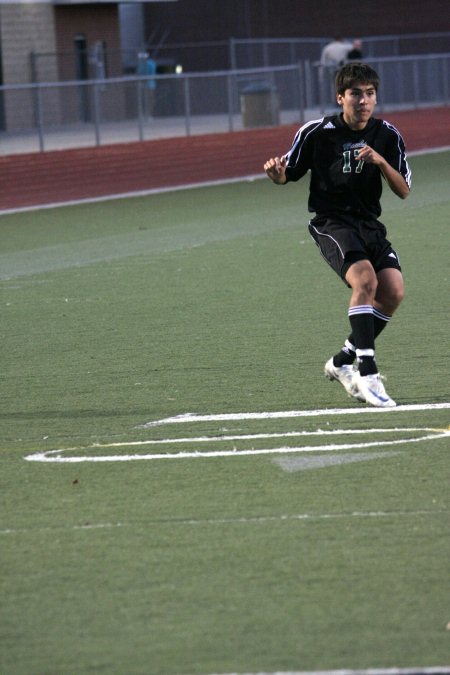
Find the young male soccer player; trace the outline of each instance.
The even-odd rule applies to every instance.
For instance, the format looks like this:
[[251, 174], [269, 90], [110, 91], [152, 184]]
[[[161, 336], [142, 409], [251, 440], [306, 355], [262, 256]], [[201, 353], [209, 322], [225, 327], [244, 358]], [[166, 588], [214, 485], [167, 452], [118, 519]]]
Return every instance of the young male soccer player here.
[[[411, 174], [406, 158], [404, 142], [398, 130], [386, 121], [372, 117], [376, 101], [379, 79], [377, 73], [366, 64], [352, 62], [343, 66], [336, 75], [336, 98], [343, 112], [306, 123], [296, 134], [292, 147], [286, 155], [269, 159], [263, 166], [268, 176], [277, 185], [299, 180], [310, 169], [309, 211], [316, 214], [309, 223], [309, 230], [323, 257], [351, 289], [348, 315], [352, 331], [341, 350], [325, 364], [325, 375], [331, 380], [338, 380], [350, 395], [377, 407], [392, 407], [396, 405], [386, 392], [375, 359], [375, 339], [385, 327], [402, 300], [404, 293], [403, 279], [398, 257], [386, 237], [386, 228], [378, 219], [381, 213], [382, 178], [397, 196], [404, 200], [409, 195]], [[356, 357], [357, 367], [353, 365]]]

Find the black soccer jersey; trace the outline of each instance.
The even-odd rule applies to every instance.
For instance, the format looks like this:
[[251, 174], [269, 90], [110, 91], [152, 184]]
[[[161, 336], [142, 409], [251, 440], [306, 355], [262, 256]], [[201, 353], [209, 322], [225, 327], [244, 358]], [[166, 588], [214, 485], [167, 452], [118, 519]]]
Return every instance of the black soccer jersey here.
[[409, 187], [411, 176], [406, 157], [404, 141], [396, 128], [384, 120], [371, 118], [363, 130], [351, 130], [339, 114], [308, 122], [300, 128], [295, 137], [292, 147], [286, 156], [286, 181], [298, 181], [307, 171], [311, 171], [308, 207], [309, 211], [325, 215], [332, 213], [347, 213], [363, 219], [377, 219], [381, 213], [382, 175], [377, 165], [356, 159], [358, 148], [368, 145], [385, 158], [389, 164], [403, 176]]

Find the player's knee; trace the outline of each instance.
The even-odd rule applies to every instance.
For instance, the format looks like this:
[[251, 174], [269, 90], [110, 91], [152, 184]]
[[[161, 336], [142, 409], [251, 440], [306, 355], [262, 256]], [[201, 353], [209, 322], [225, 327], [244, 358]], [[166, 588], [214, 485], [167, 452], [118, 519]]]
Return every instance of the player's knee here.
[[388, 314], [392, 315], [397, 309], [403, 300], [405, 295], [404, 289], [403, 285], [397, 285], [392, 287], [386, 292], [386, 290], [382, 293], [377, 294], [376, 300], [380, 307], [382, 311]]
[[359, 293], [363, 294], [369, 299], [374, 299], [377, 291], [378, 282], [375, 274], [369, 272], [366, 274], [361, 276], [357, 285]]
[[354, 294], [360, 298], [360, 302], [370, 303], [375, 297], [378, 286], [378, 280], [373, 268], [369, 261], [363, 260], [356, 263], [349, 268], [346, 279], [352, 289]]
[[404, 287], [402, 286], [395, 286], [391, 291], [390, 302], [394, 309], [397, 309], [403, 300], [405, 295]]

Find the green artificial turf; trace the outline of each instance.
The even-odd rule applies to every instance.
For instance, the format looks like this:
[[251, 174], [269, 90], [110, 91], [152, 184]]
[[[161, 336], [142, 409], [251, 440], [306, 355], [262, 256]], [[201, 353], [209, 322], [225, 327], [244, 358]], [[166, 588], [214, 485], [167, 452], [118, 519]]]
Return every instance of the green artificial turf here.
[[[323, 378], [323, 364], [348, 335], [348, 290], [325, 265], [307, 233], [307, 180], [281, 189], [264, 180], [0, 216], [2, 331], [0, 522], [1, 570], [0, 671], [6, 675], [83, 674], [169, 675], [436, 666], [450, 663], [449, 602], [449, 459], [449, 408], [430, 407], [449, 403], [448, 316], [448, 152], [412, 158], [413, 191], [406, 203], [385, 192], [383, 219], [402, 262], [408, 295], [376, 348], [389, 393], [400, 405], [420, 407], [376, 412], [347, 397], [342, 387]], [[130, 459], [136, 456], [182, 452], [200, 455], [165, 459]], [[318, 416], [294, 415], [295, 411], [324, 411]], [[320, 469], [307, 464], [308, 457], [325, 463]], [[243, 413], [274, 413], [252, 419]], [[191, 418], [167, 420], [191, 412]]]

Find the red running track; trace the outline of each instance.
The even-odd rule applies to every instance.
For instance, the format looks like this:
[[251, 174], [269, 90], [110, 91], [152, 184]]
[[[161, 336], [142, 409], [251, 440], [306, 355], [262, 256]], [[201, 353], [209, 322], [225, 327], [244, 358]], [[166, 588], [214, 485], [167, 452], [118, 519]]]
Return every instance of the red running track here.
[[[271, 156], [282, 154], [288, 150], [299, 125], [255, 129], [244, 131], [112, 145], [93, 148], [74, 149], [0, 157], [0, 210], [43, 205], [152, 189], [174, 187], [189, 184], [262, 174], [264, 161]], [[450, 116], [448, 108], [434, 108], [380, 115], [396, 126], [404, 137], [408, 152], [450, 145]]]

